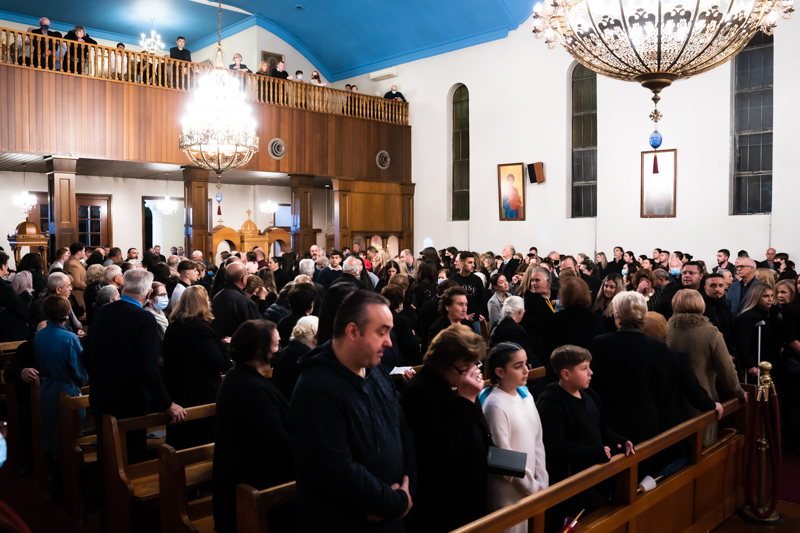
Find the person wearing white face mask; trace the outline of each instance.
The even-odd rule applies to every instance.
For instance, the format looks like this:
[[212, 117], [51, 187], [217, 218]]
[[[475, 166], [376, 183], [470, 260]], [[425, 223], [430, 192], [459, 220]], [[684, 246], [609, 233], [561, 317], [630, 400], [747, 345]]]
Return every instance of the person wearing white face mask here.
[[384, 97], [386, 99], [390, 99], [402, 102], [406, 102], [407, 101], [401, 92], [398, 91], [396, 85], [393, 85], [390, 91], [385, 94]]
[[169, 299], [165, 285], [159, 282], [152, 282], [152, 293], [143, 308], [153, 314], [157, 322], [159, 337], [162, 341], [169, 323], [167, 315], [163, 312], [169, 304]]

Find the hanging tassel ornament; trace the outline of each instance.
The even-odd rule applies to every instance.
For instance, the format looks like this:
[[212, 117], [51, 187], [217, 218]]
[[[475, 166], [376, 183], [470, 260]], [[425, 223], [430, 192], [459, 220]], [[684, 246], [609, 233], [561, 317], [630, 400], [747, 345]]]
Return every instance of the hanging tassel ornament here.
[[[659, 120], [664, 116], [657, 110], [657, 104], [660, 99], [659, 95], [656, 93], [653, 98], [656, 107], [654, 110], [649, 116], [654, 123], [655, 127], [649, 138], [649, 145], [657, 152], [663, 141], [663, 137], [657, 129]], [[658, 174], [659, 172], [657, 157], [657, 153], [654, 153], [653, 168], [652, 174]]]
[[217, 193], [215, 197], [216, 202], [217, 200], [218, 206], [217, 215], [220, 216], [222, 215], [221, 210], [221, 203], [223, 199], [223, 197], [221, 193]]

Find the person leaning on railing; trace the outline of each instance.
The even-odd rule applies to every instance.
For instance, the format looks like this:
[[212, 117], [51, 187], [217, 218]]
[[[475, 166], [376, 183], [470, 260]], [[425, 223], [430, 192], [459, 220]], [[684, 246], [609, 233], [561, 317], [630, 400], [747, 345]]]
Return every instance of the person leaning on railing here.
[[83, 66], [85, 61], [88, 61], [89, 55], [89, 47], [85, 45], [97, 45], [97, 42], [88, 35], [82, 26], [76, 25], [74, 29], [69, 31], [64, 38], [65, 40], [74, 41], [81, 44], [70, 44], [69, 47], [68, 57], [62, 62], [63, 72], [69, 72], [83, 74]]
[[[60, 49], [54, 49], [54, 45], [59, 47], [59, 41], [52, 42], [47, 38], [62, 38], [62, 34], [58, 31], [50, 30], [50, 22], [48, 18], [44, 17], [39, 19], [40, 28], [30, 31], [34, 34], [43, 36], [36, 39], [32, 45], [36, 52], [33, 56], [34, 67], [45, 67], [52, 71], [54, 65], [60, 55]], [[54, 54], [57, 58], [54, 62]]]

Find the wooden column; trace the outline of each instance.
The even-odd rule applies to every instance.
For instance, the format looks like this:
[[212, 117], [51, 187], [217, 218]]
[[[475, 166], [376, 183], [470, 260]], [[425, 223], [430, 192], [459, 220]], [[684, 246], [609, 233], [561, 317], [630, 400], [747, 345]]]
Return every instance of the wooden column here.
[[400, 247], [399, 251], [409, 249], [414, 255], [414, 200], [415, 184], [405, 184], [401, 185], [402, 195], [402, 220], [403, 236], [399, 243]]
[[291, 229], [292, 250], [296, 255], [309, 250], [312, 245], [316, 243], [313, 227], [313, 175], [290, 175], [292, 224]]
[[45, 160], [48, 179], [49, 233], [55, 236], [55, 248], [68, 247], [77, 241], [78, 234], [77, 230], [76, 175], [76, 168], [77, 158], [47, 156]]
[[209, 222], [208, 203], [209, 170], [196, 167], [187, 166], [182, 168], [184, 183], [184, 196], [185, 218], [184, 226], [185, 240], [184, 247], [186, 256], [190, 258], [193, 250], [201, 250], [205, 259], [210, 260], [211, 254], [209, 234], [210, 234]]
[[352, 241], [350, 217], [350, 189], [353, 181], [344, 179], [332, 178], [332, 187], [334, 191], [334, 230], [335, 234], [334, 238], [335, 248], [340, 251], [345, 247], [352, 247]]

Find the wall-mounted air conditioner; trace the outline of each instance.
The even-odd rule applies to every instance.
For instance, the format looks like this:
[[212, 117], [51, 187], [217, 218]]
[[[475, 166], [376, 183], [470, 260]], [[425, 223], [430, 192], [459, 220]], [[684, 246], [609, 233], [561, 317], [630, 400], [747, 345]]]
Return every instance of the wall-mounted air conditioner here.
[[393, 67], [374, 72], [369, 74], [370, 81], [378, 81], [387, 79], [397, 77], [398, 73], [398, 67]]

